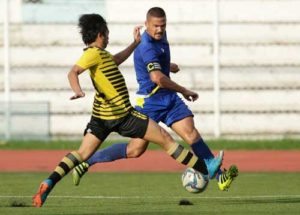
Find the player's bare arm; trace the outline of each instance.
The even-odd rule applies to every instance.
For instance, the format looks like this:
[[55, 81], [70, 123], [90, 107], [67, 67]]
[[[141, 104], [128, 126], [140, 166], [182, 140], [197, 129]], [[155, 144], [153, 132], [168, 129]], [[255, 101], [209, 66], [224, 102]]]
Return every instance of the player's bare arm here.
[[141, 40], [140, 29], [141, 31], [142, 26], [136, 26], [133, 31], [134, 41], [126, 48], [122, 51], [114, 55], [113, 58], [116, 64], [119, 65], [125, 61], [132, 53], [136, 47], [137, 47]]
[[85, 94], [82, 90], [80, 84], [78, 76], [85, 71], [84, 69], [76, 65], [74, 65], [68, 74], [68, 78], [72, 91], [73, 89], [74, 95], [71, 97], [69, 98], [72, 100], [77, 99], [85, 96]]
[[164, 88], [175, 91], [181, 93], [186, 100], [190, 101], [194, 101], [198, 99], [198, 95], [197, 93], [190, 90], [189, 90], [173, 81], [159, 70], [152, 70], [154, 71], [150, 72], [150, 77], [152, 81], [152, 82], [156, 83], [159, 87]]

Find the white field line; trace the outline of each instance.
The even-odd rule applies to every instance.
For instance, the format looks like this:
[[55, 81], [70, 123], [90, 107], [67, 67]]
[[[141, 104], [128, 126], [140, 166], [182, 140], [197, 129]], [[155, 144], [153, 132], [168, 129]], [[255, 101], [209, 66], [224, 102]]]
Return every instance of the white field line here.
[[[179, 196], [173, 197], [167, 196], [169, 197], [163, 196], [113, 196], [51, 196], [51, 195], [47, 198], [60, 198], [79, 199], [156, 199], [160, 198], [169, 199], [176, 199], [180, 198], [181, 199], [185, 198], [190, 199], [224, 199], [228, 200], [233, 199], [237, 199], [241, 200], [246, 199], [264, 199], [293, 198], [300, 198], [300, 194], [295, 194], [297, 195], [270, 195], [250, 196], [235, 196], [229, 197], [219, 196], [213, 197], [193, 196]], [[32, 196], [26, 196], [18, 195], [20, 196], [8, 195], [0, 195], [0, 198], [32, 198]]]

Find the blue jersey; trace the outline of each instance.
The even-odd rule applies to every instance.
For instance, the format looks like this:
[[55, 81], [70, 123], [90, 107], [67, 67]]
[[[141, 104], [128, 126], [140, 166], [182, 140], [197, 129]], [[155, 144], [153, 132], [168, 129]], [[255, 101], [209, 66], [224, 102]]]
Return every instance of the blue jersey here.
[[[142, 95], [148, 95], [154, 92], [153, 91], [158, 89], [157, 85], [151, 81], [149, 71], [150, 73], [152, 68], [154, 70], [158, 69], [159, 70], [168, 77], [170, 72], [170, 50], [166, 35], [160, 40], [155, 40], [145, 31], [142, 35], [141, 42], [135, 50], [134, 53], [134, 63], [136, 74], [137, 79], [139, 86], [139, 90], [138, 88], [137, 94]], [[161, 92], [166, 90], [158, 90]]]
[[153, 70], [159, 70], [168, 77], [170, 77], [170, 50], [166, 35], [160, 40], [155, 40], [149, 36], [146, 30], [142, 35], [142, 40], [134, 52], [134, 64], [139, 88], [137, 92], [138, 95], [135, 108], [157, 122], [161, 122], [169, 126], [180, 120], [193, 115], [191, 111], [178, 95], [175, 91], [170, 90], [158, 87], [155, 83], [151, 81], [150, 74]]

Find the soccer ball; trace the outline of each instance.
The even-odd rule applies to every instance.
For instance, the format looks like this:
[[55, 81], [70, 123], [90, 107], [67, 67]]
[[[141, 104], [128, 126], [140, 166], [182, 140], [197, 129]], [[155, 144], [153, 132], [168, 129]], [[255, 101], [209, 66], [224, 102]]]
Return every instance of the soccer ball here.
[[209, 180], [208, 176], [201, 173], [190, 167], [186, 169], [185, 170], [182, 175], [182, 184], [185, 189], [189, 192], [194, 193], [199, 193], [203, 192], [206, 188], [208, 184]]

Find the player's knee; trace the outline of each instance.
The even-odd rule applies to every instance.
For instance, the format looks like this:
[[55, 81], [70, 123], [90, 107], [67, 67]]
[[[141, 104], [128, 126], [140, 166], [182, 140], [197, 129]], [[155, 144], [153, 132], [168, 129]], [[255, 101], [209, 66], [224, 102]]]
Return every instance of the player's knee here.
[[80, 150], [76, 151], [82, 161], [86, 161], [90, 156], [90, 154], [85, 151], [81, 151]]
[[184, 138], [187, 143], [191, 145], [192, 144], [199, 140], [201, 137], [199, 133], [195, 127], [194, 129], [192, 129], [188, 131], [185, 132], [185, 136]]
[[161, 132], [163, 139], [167, 142], [173, 142], [173, 138], [172, 137], [165, 129], [161, 128]]
[[137, 158], [141, 156], [145, 151], [147, 149], [136, 147], [128, 147], [127, 150], [127, 158]]

